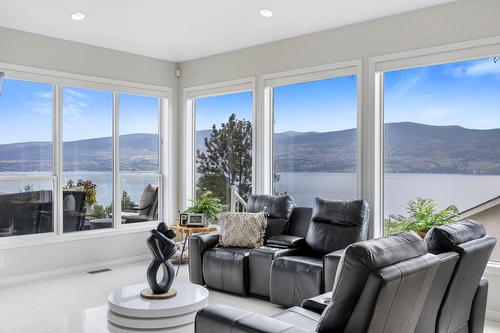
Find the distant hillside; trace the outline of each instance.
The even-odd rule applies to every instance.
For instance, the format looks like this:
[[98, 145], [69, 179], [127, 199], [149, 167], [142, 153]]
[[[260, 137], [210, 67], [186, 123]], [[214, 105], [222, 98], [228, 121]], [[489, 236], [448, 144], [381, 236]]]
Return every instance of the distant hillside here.
[[[413, 173], [447, 173], [470, 174], [500, 174], [500, 129], [486, 130], [476, 130], [455, 126], [434, 126], [405, 122], [386, 124], [385, 129], [385, 141], [386, 171], [390, 172]], [[326, 132], [308, 132], [304, 133], [291, 131], [275, 134], [274, 139], [275, 164], [277, 172], [350, 172], [356, 169], [356, 129], [349, 130]], [[197, 143], [198, 149], [203, 149], [203, 138], [211, 134], [210, 130], [199, 132]]]
[[[67, 142], [63, 143], [63, 156], [65, 164], [64, 167], [65, 171], [79, 170], [98, 171], [112, 171], [112, 137], [107, 137]], [[45, 142], [28, 142], [24, 143], [19, 143], [0, 145], [0, 171], [10, 171], [14, 170], [29, 171], [33, 171], [47, 169], [47, 165], [51, 165], [52, 153], [52, 144]], [[120, 151], [121, 169], [125, 171], [129, 171], [145, 169], [150, 170], [158, 165], [157, 157], [158, 155], [158, 135], [152, 134], [132, 134], [120, 136]]]
[[[412, 123], [392, 123], [385, 126], [386, 145], [385, 149], [386, 161], [386, 171], [406, 173], [449, 173], [472, 174], [500, 174], [500, 129], [486, 130], [473, 130], [455, 126], [434, 126]], [[277, 172], [349, 172], [355, 170], [356, 154], [356, 129], [327, 132], [291, 132], [277, 133], [274, 137], [275, 164]], [[64, 143], [64, 155], [66, 170], [82, 170], [111, 171], [111, 161], [109, 157], [112, 150], [112, 138], [92, 139]], [[50, 162], [52, 153], [50, 144], [41, 142], [31, 142], [0, 145], [0, 171], [19, 170], [31, 171], [46, 168]], [[153, 168], [157, 166], [158, 146], [158, 136], [151, 134], [134, 134], [120, 136], [122, 169], [128, 171]], [[197, 131], [196, 142], [197, 149], [204, 150], [204, 139], [210, 135], [211, 130]]]

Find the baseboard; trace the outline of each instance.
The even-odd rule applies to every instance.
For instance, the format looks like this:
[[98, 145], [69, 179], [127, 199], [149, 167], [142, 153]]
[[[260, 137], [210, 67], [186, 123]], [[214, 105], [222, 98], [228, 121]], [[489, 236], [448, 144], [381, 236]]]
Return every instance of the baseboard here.
[[144, 260], [151, 258], [150, 254], [141, 255], [116, 259], [94, 263], [74, 266], [51, 270], [15, 276], [0, 278], [0, 286], [3, 286], [27, 282], [35, 280], [43, 279], [76, 273], [80, 273], [102, 269]]
[[486, 320], [490, 321], [499, 322], [500, 322], [500, 311], [488, 310], [486, 310]]

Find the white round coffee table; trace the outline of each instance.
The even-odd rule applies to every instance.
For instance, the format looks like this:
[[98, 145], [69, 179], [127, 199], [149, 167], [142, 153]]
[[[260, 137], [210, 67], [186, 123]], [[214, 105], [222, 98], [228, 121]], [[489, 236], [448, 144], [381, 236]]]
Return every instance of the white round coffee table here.
[[201, 286], [184, 281], [175, 280], [172, 287], [177, 290], [177, 295], [173, 298], [162, 300], [150, 300], [142, 298], [140, 295], [141, 290], [148, 288], [148, 284], [144, 283], [136, 284], [115, 290], [108, 296], [108, 328], [111, 332], [115, 333], [148, 332], [146, 331], [177, 333], [192, 332], [196, 312], [206, 306], [208, 302], [208, 290]]

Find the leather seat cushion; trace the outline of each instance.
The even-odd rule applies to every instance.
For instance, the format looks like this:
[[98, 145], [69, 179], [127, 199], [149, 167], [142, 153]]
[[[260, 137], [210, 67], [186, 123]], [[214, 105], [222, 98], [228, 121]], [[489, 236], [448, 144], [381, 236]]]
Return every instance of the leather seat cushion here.
[[432, 228], [427, 234], [425, 239], [429, 251], [433, 253], [439, 253], [453, 250], [455, 246], [462, 244], [466, 242], [484, 237], [486, 234], [484, 227], [480, 224], [471, 220], [467, 220], [459, 222], [446, 224], [444, 225]]
[[322, 280], [323, 270], [322, 259], [318, 258], [301, 256], [284, 256], [274, 260], [271, 269], [271, 277], [270, 296], [271, 302], [285, 306], [299, 306], [304, 299], [318, 295], [322, 293]]
[[215, 247], [207, 250], [203, 256], [203, 275], [205, 282], [208, 287], [228, 292], [242, 295], [246, 295], [248, 290], [248, 257], [251, 249], [243, 248], [231, 248]]
[[292, 325], [295, 327], [299, 327], [312, 332], [314, 331], [318, 322], [320, 318], [320, 314], [314, 312], [300, 307], [295, 306], [277, 314], [271, 317], [273, 318]]

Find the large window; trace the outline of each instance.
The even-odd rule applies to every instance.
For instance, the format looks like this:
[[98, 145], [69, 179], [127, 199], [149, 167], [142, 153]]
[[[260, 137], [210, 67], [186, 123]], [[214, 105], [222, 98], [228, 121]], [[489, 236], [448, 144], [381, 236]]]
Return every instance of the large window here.
[[[434, 212], [445, 210], [455, 216], [454, 220], [469, 218], [484, 224], [488, 232], [494, 235], [500, 235], [500, 128], [500, 63], [491, 58], [482, 59], [384, 72], [384, 166], [385, 170], [384, 185], [384, 207], [385, 233], [392, 233], [402, 230], [415, 214], [425, 212], [435, 206]], [[492, 255], [492, 259], [500, 260], [500, 252], [497, 248]]]
[[252, 115], [253, 105], [251, 92], [240, 92], [216, 96], [202, 97], [195, 99], [195, 119], [196, 171], [195, 175], [196, 199], [208, 191], [220, 199], [225, 209], [229, 210], [232, 187], [245, 199], [252, 193]]
[[158, 219], [158, 211], [161, 191], [160, 184], [160, 152], [159, 123], [160, 107], [159, 98], [126, 94], [119, 94], [119, 124], [120, 133], [119, 144], [120, 148], [121, 194], [121, 215], [122, 223], [131, 223], [144, 222]]
[[63, 142], [63, 232], [69, 232], [87, 230], [113, 226], [111, 216], [113, 204], [113, 144], [112, 140], [113, 126], [113, 94], [110, 92], [71, 87], [64, 87], [63, 91], [62, 128]]
[[274, 124], [273, 147], [273, 181], [275, 194], [290, 194], [299, 206], [311, 206], [314, 198], [318, 196], [330, 199], [357, 199], [357, 78], [353, 75], [273, 87], [273, 106]]
[[53, 145], [52, 141], [53, 97], [53, 86], [49, 84], [8, 79], [4, 79], [3, 93], [0, 97], [0, 237], [23, 235], [37, 233], [50, 232], [54, 230], [52, 215], [47, 213], [53, 209]]
[[162, 191], [163, 169], [161, 141], [163, 127], [161, 123], [163, 105], [158, 97], [135, 95], [107, 90], [97, 90], [79, 87], [19, 80], [8, 78], [4, 80], [2, 96], [0, 94], [0, 113], [2, 117], [0, 124], [0, 237], [4, 237], [54, 232], [58, 234], [99, 229], [115, 228], [122, 224], [156, 221], [162, 217]]

